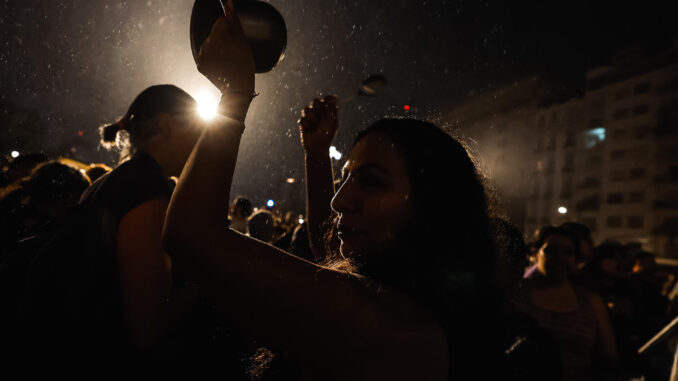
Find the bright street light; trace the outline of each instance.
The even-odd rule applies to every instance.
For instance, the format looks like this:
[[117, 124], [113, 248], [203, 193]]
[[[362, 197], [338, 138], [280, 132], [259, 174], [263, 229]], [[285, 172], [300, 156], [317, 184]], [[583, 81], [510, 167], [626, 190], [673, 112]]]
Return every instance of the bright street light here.
[[561, 206], [558, 208], [558, 212], [561, 214], [566, 214], [567, 212], [567, 208], [563, 207], [565, 206]]
[[11, 153], [11, 157], [13, 158], [17, 158], [20, 154], [19, 152], [15, 150], [16, 151], [12, 151]]
[[335, 146], [331, 146], [329, 152], [330, 157], [336, 160], [340, 160], [342, 158], [342, 154], [337, 150]]

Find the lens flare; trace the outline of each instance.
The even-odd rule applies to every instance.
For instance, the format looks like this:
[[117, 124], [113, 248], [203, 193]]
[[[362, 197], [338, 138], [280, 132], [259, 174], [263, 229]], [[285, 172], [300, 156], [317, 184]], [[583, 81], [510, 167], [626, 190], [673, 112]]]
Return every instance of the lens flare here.
[[201, 92], [195, 96], [196, 101], [198, 105], [197, 111], [200, 117], [205, 120], [209, 120], [213, 118], [217, 113], [218, 103], [218, 99], [211, 94], [206, 92]]

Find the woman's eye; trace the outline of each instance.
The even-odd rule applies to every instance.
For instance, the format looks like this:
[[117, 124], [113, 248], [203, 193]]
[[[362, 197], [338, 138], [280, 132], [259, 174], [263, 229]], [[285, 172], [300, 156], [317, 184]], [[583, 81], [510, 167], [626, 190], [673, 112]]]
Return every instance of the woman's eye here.
[[379, 188], [385, 186], [384, 182], [380, 179], [374, 176], [368, 176], [360, 176], [358, 180], [359, 180], [360, 185], [365, 188]]

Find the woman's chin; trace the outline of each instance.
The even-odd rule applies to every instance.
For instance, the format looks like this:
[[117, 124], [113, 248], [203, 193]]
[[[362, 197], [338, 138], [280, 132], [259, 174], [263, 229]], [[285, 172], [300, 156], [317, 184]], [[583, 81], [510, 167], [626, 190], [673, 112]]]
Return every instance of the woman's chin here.
[[341, 255], [345, 258], [353, 258], [357, 256], [358, 251], [359, 251], [357, 247], [348, 242], [344, 241], [342, 241], [340, 247], [340, 251]]

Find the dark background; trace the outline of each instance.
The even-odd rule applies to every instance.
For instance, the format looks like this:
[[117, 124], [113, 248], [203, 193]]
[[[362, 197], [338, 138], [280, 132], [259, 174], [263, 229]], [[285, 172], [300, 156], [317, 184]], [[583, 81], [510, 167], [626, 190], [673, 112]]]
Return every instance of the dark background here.
[[[381, 73], [389, 79], [389, 86], [377, 99], [357, 98], [341, 107], [341, 130], [335, 144], [343, 154], [349, 149], [352, 135], [371, 121], [387, 115], [406, 115], [436, 119], [463, 101], [535, 72], [560, 82], [565, 93], [575, 95], [583, 91], [585, 69], [605, 64], [616, 51], [639, 44], [650, 50], [667, 44], [676, 36], [675, 15], [670, 2], [546, 1], [455, 0], [407, 1], [270, 0], [287, 20], [288, 46], [285, 58], [272, 72], [257, 76], [257, 90], [261, 93], [252, 106], [236, 172], [233, 195], [240, 193], [250, 196], [257, 205], [276, 195], [285, 207], [303, 208], [303, 183], [286, 184], [286, 177], [302, 178], [303, 161], [296, 124], [300, 110], [313, 96], [333, 92], [345, 98], [354, 94], [360, 82], [372, 73]], [[194, 95], [206, 91], [217, 97], [217, 92], [195, 69], [190, 50], [188, 28], [192, 1], [134, 0], [130, 1], [80, 0], [63, 1], [3, 0], [0, 6], [0, 151], [7, 156], [13, 149], [23, 153], [42, 151], [51, 155], [67, 155], [87, 162], [102, 161], [113, 165], [118, 157], [99, 148], [97, 127], [122, 115], [135, 95], [151, 84], [174, 83]]]

